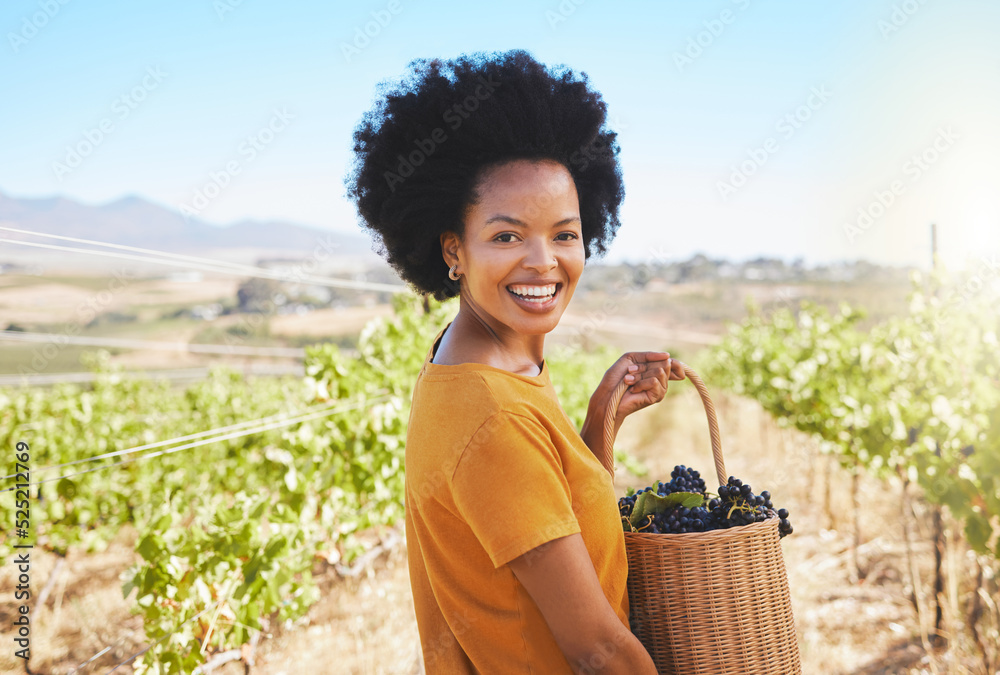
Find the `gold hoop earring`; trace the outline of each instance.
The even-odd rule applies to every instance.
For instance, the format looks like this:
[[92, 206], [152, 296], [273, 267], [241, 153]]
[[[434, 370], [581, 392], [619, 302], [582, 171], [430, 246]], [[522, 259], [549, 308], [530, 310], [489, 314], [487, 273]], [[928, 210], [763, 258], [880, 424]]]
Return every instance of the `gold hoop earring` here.
[[461, 275], [456, 275], [455, 273], [457, 269], [458, 265], [456, 264], [450, 268], [449, 273], [449, 278], [454, 281], [458, 281]]

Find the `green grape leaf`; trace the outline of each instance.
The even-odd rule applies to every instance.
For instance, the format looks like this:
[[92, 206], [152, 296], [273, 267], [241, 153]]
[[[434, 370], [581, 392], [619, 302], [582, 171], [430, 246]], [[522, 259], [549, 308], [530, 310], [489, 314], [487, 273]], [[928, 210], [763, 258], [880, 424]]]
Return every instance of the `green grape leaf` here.
[[692, 508], [703, 505], [704, 497], [700, 493], [681, 492], [673, 493], [665, 496], [661, 496], [651, 491], [647, 491], [640, 494], [637, 498], [629, 521], [633, 527], [637, 528], [646, 521], [647, 516], [662, 513], [676, 506], [681, 506]]
[[161, 547], [158, 542], [159, 537], [154, 533], [150, 533], [143, 537], [137, 545], [135, 550], [147, 561], [153, 561], [160, 555]]
[[684, 492], [676, 492], [661, 498], [663, 500], [662, 504], [673, 505], [678, 505], [689, 508], [695, 508], [703, 505], [705, 500], [704, 496], [700, 493]]

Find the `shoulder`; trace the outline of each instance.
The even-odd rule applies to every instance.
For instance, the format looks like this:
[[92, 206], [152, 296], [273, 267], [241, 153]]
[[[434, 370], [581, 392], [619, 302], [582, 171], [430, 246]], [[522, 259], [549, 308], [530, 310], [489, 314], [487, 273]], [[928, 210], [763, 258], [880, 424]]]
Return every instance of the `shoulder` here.
[[408, 469], [426, 464], [426, 469], [454, 466], [470, 441], [483, 430], [483, 426], [504, 409], [504, 405], [494, 393], [486, 379], [479, 372], [457, 372], [420, 377], [415, 384], [407, 428], [406, 446]]
[[491, 431], [511, 425], [546, 427], [545, 410], [551, 406], [542, 388], [526, 386], [504, 374], [478, 370], [423, 380], [414, 390], [410, 423], [422, 426], [443, 436], [465, 436], [471, 439], [473, 435], [491, 435]]
[[536, 417], [508, 410], [499, 410], [482, 421], [456, 458], [454, 477], [463, 469], [466, 476], [480, 477], [512, 472], [525, 475], [525, 466], [532, 465], [538, 470], [560, 472], [562, 461], [547, 425]]
[[494, 391], [496, 384], [481, 371], [463, 369], [452, 372], [423, 372], [416, 381], [413, 393], [413, 407], [417, 413], [431, 415], [466, 416], [472, 414], [481, 418], [492, 414], [503, 408], [502, 393], [499, 397]]
[[481, 418], [502, 410], [536, 417], [540, 403], [554, 398], [554, 390], [549, 382], [541, 382], [539, 376], [523, 376], [483, 364], [466, 362], [447, 369], [423, 370], [415, 383], [413, 395], [414, 406], [421, 408], [422, 412], [446, 410], [451, 414], [471, 413]]
[[421, 377], [415, 386], [407, 430], [407, 471], [443, 471], [450, 477], [456, 467], [471, 455], [479, 455], [476, 449], [491, 448], [490, 456], [498, 459], [504, 457], [507, 448], [525, 447], [525, 441], [536, 447], [548, 448], [553, 445], [551, 429], [557, 421], [551, 419], [553, 404], [546, 396], [544, 387], [527, 386], [508, 374], [476, 369], [435, 374], [431, 377]]

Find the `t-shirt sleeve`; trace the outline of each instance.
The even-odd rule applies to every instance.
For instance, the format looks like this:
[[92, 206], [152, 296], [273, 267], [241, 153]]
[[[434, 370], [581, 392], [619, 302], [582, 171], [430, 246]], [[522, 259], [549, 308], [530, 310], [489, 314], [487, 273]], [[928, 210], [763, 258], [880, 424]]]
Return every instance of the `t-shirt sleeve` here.
[[461, 455], [452, 478], [453, 497], [460, 515], [468, 524], [481, 543], [496, 568], [547, 542], [581, 531], [572, 507], [572, 496], [559, 455], [548, 432], [538, 421], [525, 416], [504, 411], [493, 415], [477, 431]]

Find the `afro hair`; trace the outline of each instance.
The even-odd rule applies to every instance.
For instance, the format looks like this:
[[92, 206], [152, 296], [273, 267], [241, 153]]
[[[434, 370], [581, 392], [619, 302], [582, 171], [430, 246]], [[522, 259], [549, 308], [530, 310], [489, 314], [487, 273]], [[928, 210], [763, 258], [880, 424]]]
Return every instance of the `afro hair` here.
[[599, 93], [589, 88], [586, 72], [576, 76], [569, 68], [547, 69], [524, 50], [514, 50], [502, 53], [474, 53], [451, 60], [415, 59], [408, 64], [409, 71], [399, 83], [380, 82], [378, 100], [354, 130], [354, 165], [345, 180], [348, 196], [355, 201], [364, 226], [375, 234], [373, 249], [410, 285], [440, 301], [459, 294], [459, 285], [449, 279], [440, 244], [440, 235], [449, 230], [464, 238], [464, 210], [479, 199], [476, 192], [484, 170], [517, 159], [555, 160], [567, 168], [577, 187], [586, 257], [605, 254], [620, 225], [618, 213], [624, 194], [615, 133], [605, 127], [607, 108]]

